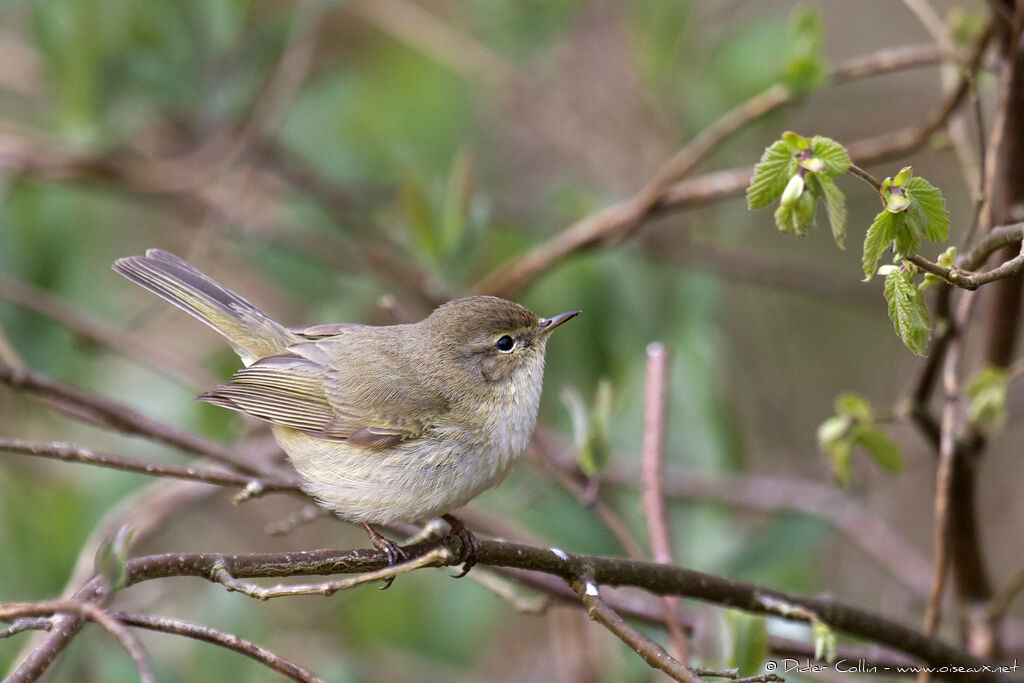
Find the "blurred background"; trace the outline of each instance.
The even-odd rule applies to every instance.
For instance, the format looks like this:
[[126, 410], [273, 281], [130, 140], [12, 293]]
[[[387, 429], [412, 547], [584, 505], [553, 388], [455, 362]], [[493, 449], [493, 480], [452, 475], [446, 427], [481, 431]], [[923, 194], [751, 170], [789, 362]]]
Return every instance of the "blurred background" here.
[[[793, 11], [818, 13], [829, 66], [885, 48], [935, 42], [903, 2], [819, 3], [665, 0], [293, 2], [242, 0], [11, 0], [0, 4], [0, 341], [29, 369], [109, 397], [163, 421], [266, 454], [265, 427], [191, 398], [237, 368], [237, 359], [216, 334], [110, 271], [113, 259], [159, 246], [182, 256], [289, 325], [345, 320], [384, 324], [423, 317], [436, 302], [466, 293], [501, 264], [638, 189], [682, 145], [732, 107], [781, 80], [794, 46]], [[914, 430], [895, 422], [889, 432], [904, 450], [904, 472], [894, 476], [857, 457], [849, 490], [839, 490], [814, 436], [841, 391], [862, 392], [884, 413], [893, 411], [921, 362], [902, 346], [887, 318], [881, 282], [861, 283], [859, 243], [878, 206], [869, 188], [849, 176], [838, 181], [850, 201], [850, 250], [838, 251], [826, 228], [800, 240], [777, 232], [770, 211], [748, 212], [741, 193], [710, 196], [646, 222], [635, 237], [562, 259], [513, 296], [541, 315], [583, 309], [550, 343], [541, 423], [559, 459], [574, 461], [573, 417], [562, 398], [568, 386], [590, 407], [602, 379], [612, 387], [605, 432], [616, 481], [638, 471], [645, 347], [657, 339], [672, 353], [667, 453], [669, 471], [683, 480], [670, 501], [677, 564], [803, 593], [825, 592], [917, 625], [930, 578], [934, 457]], [[118, 597], [132, 609], [187, 618], [248, 637], [334, 681], [451, 680], [651, 680], [648, 666], [578, 609], [556, 605], [540, 616], [523, 614], [479, 584], [429, 569], [401, 577], [386, 593], [366, 588], [332, 596], [257, 602], [193, 580], [149, 582]], [[136, 475], [0, 454], [0, 602], [60, 595], [78, 562], [92, 569], [86, 543], [126, 510], [149, 510], [155, 521], [132, 553], [208, 550], [242, 552], [367, 545], [361, 530], [323, 518], [277, 537], [264, 530], [302, 505], [279, 495], [232, 507], [228, 490], [151, 481]], [[919, 122], [944, 97], [938, 63], [820, 90], [748, 126], [716, 149], [690, 176], [750, 166], [785, 129], [850, 142]], [[534, 453], [499, 487], [473, 502], [474, 514], [500, 520], [534, 540], [580, 553], [625, 554], [609, 526]], [[1020, 567], [1020, 422], [1012, 419], [986, 455], [980, 481], [984, 551], [997, 586]], [[0, 385], [0, 435], [70, 442], [160, 462], [190, 461], [175, 450], [73, 422]], [[270, 680], [271, 673], [239, 655], [183, 639], [142, 633], [161, 681]], [[973, 210], [965, 184], [942, 135], [918, 152], [870, 169], [881, 178], [910, 163], [946, 194], [956, 241]], [[54, 680], [133, 680], [131, 663], [104, 632], [90, 627], [52, 667]], [[743, 628], [726, 609], [683, 603], [701, 624], [694, 649], [709, 666], [742, 662]], [[599, 495], [647, 549], [637, 487], [604, 483]], [[968, 28], [985, 14], [982, 1], [931, 3], [941, 21]], [[123, 339], [119, 350], [69, 331], [66, 308]], [[7, 670], [30, 636], [0, 640], [0, 670]], [[808, 639], [808, 629], [772, 621], [771, 634]], [[993, 80], [980, 80], [983, 105], [991, 100]]]

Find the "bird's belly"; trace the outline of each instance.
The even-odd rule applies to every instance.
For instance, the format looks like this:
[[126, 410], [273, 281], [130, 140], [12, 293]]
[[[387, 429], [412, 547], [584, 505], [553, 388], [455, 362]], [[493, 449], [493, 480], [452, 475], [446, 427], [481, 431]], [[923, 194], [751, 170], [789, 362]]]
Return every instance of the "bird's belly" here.
[[424, 521], [460, 507], [483, 491], [499, 483], [507, 474], [515, 458], [524, 451], [532, 432], [532, 423], [506, 433], [490, 433], [488, 438], [469, 438], [465, 430], [454, 428], [432, 430], [428, 435], [387, 449], [375, 450], [353, 446], [344, 442], [319, 439], [294, 429], [274, 425], [274, 435], [304, 480], [304, 490], [341, 517], [351, 521], [383, 524]]

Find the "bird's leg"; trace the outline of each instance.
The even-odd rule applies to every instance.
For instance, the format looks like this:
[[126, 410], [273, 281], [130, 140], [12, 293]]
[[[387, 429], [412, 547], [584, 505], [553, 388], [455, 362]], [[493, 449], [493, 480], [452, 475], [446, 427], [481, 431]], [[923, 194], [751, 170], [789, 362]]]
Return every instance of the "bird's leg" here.
[[[366, 532], [373, 546], [385, 554], [387, 561], [387, 566], [392, 566], [408, 560], [409, 556], [398, 544], [380, 534], [365, 522], [360, 522]], [[392, 576], [385, 579], [381, 590], [385, 590], [390, 587], [396, 577]]]
[[449, 514], [445, 514], [441, 517], [450, 525], [451, 533], [459, 538], [462, 544], [462, 554], [458, 560], [464, 564], [461, 572], [453, 578], [460, 578], [466, 575], [469, 571], [477, 562], [477, 552], [479, 548], [479, 542], [475, 535], [466, 527], [462, 521], [453, 515]]

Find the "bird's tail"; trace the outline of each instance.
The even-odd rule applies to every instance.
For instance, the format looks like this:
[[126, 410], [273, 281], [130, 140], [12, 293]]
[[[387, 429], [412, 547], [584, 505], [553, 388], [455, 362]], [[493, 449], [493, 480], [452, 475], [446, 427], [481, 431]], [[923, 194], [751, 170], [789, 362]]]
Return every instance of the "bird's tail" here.
[[148, 249], [145, 256], [132, 256], [118, 259], [112, 267], [118, 273], [194, 316], [226, 337], [246, 365], [264, 357], [285, 353], [287, 347], [302, 340], [243, 298], [214, 281], [175, 255], [159, 249]]

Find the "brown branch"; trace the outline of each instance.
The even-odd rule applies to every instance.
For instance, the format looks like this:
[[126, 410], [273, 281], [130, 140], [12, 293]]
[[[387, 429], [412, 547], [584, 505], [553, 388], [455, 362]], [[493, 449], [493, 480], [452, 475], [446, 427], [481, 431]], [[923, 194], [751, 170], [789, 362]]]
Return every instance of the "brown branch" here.
[[[673, 566], [615, 558], [553, 552], [549, 549], [481, 539], [479, 554], [480, 563], [500, 567], [511, 567], [549, 573], [570, 581], [582, 571], [589, 571], [598, 585], [631, 585], [659, 594], [689, 597], [760, 613], [767, 613], [763, 603], [765, 596], [808, 609], [836, 630], [890, 646], [934, 664], [978, 666], [983, 663], [960, 650], [884, 618], [850, 606], [830, 597], [806, 597]], [[161, 577], [191, 575], [211, 580], [215, 567], [222, 566], [234, 577], [241, 578], [362, 572], [380, 569], [386, 565], [384, 554], [376, 550], [359, 549], [348, 551], [314, 551], [258, 555], [227, 555], [204, 553], [155, 555], [129, 560], [126, 565], [129, 585]], [[405, 547], [411, 556], [418, 556], [438, 546], [436, 541]], [[442, 540], [458, 558], [461, 543], [457, 537], [449, 536]], [[978, 678], [993, 678], [983, 671]]]
[[[658, 171], [650, 181], [632, 198], [613, 204], [576, 222], [550, 239], [499, 266], [473, 286], [470, 290], [511, 297], [548, 269], [573, 253], [605, 244], [617, 242], [631, 235], [645, 219], [660, 211], [679, 208], [680, 201], [688, 199], [687, 193], [671, 183], [686, 173], [727, 137], [768, 112], [793, 102], [797, 99], [781, 86], [774, 86], [727, 112], [699, 134]], [[945, 122], [962, 101], [968, 90], [968, 77], [964, 76], [958, 86], [926, 122], [894, 133], [852, 143], [848, 149], [857, 163], [870, 163], [902, 154], [923, 145]], [[749, 184], [750, 170], [740, 170], [717, 176], [716, 180], [729, 190], [737, 191]], [[974, 72], [991, 34], [990, 28], [976, 42], [967, 60], [966, 72]], [[879, 63], [879, 69], [891, 68], [895, 62]]]
[[125, 625], [175, 635], [191, 638], [216, 645], [240, 653], [293, 680], [305, 683], [323, 683], [321, 679], [311, 672], [259, 645], [236, 635], [171, 617], [159, 617], [111, 610], [110, 615]]
[[[954, 469], [957, 456], [957, 438], [960, 427], [959, 394], [959, 377], [962, 336], [955, 333], [947, 349], [942, 371], [944, 398], [940, 428], [939, 461], [936, 476], [936, 489], [934, 501], [934, 530], [935, 562], [934, 577], [924, 620], [923, 631], [929, 635], [934, 634], [938, 627], [941, 610], [943, 592], [953, 550], [950, 535]], [[955, 326], [958, 330], [970, 315], [973, 294], [965, 294], [955, 317]]]
[[45, 631], [50, 630], [52, 623], [52, 618], [46, 617], [24, 617], [18, 619], [10, 626], [0, 630], [0, 639], [4, 639], [25, 631], [34, 630], [40, 630]]
[[1015, 277], [1024, 270], [1024, 245], [1020, 246], [1020, 251], [1014, 257], [994, 268], [980, 273], [972, 272], [966, 268], [966, 264], [983, 264], [990, 254], [999, 249], [1009, 246], [1016, 247], [1024, 236], [1024, 223], [1014, 225], [1004, 226], [995, 229], [975, 248], [958, 260], [962, 265], [946, 267], [933, 262], [919, 255], [911, 255], [906, 258], [923, 270], [943, 278], [949, 284], [967, 290], [973, 291], [984, 285], [1006, 279]]
[[87, 341], [105, 346], [119, 352], [146, 367], [159, 372], [190, 389], [205, 389], [221, 381], [200, 366], [160, 345], [152, 343], [142, 335], [128, 330], [116, 328], [83, 313], [50, 292], [0, 273], [0, 298], [26, 309], [52, 319], [70, 330], [77, 336]]
[[702, 131], [663, 165], [643, 187], [631, 198], [611, 205], [574, 223], [550, 239], [507, 261], [470, 288], [473, 291], [507, 297], [512, 296], [531, 282], [540, 274], [573, 253], [600, 245], [621, 241], [637, 230], [643, 221], [656, 207], [673, 182], [690, 170], [721, 142], [751, 121], [793, 100], [787, 89], [781, 86], [772, 86], [728, 112]]
[[[641, 452], [642, 468], [642, 495], [644, 512], [651, 548], [651, 557], [654, 562], [672, 564], [674, 560], [671, 533], [662, 486], [662, 481], [669, 358], [666, 348], [661, 343], [651, 343], [647, 348], [647, 360], [644, 407], [644, 427]], [[667, 618], [666, 622], [676, 654], [682, 664], [688, 665], [690, 660], [689, 646], [685, 635], [672, 620]], [[667, 596], [663, 598], [667, 617], [677, 612], [679, 599]]]
[[651, 667], [662, 671], [675, 680], [687, 683], [701, 683], [701, 679], [680, 662], [675, 659], [658, 644], [645, 636], [629, 624], [604, 602], [597, 585], [588, 574], [582, 573], [569, 583], [577, 593], [591, 618], [604, 626], [637, 653]]
[[20, 617], [28, 617], [51, 616], [63, 613], [75, 614], [84, 619], [95, 622], [111, 634], [129, 654], [138, 672], [141, 683], [156, 683], [141, 643], [115, 618], [93, 603], [74, 600], [47, 600], [49, 601], [10, 603], [0, 604], [0, 620], [9, 620]]
[[[769, 613], [765, 606], [765, 597], [805, 608], [839, 631], [889, 646], [931, 664], [945, 666], [982, 667], [984, 662], [940, 640], [928, 637], [902, 625], [827, 597], [811, 598], [672, 566], [605, 557], [571, 554], [562, 551], [487, 540], [480, 542], [479, 559], [481, 564], [542, 572], [570, 581], [582, 571], [590, 571], [596, 583], [603, 585], [631, 585], [659, 594], [677, 595], [760, 613]], [[342, 551], [330, 550], [244, 555], [224, 555], [216, 553], [171, 553], [130, 559], [125, 566], [128, 585], [173, 576], [192, 576], [214, 581], [216, 569], [223, 568], [234, 578], [246, 578], [363, 573], [384, 568], [387, 560], [382, 552], [368, 549]], [[10, 677], [11, 683], [34, 680], [68, 643], [77, 629], [56, 630]], [[75, 593], [74, 600], [95, 600], [102, 592], [102, 580], [95, 578]], [[438, 542], [425, 542], [404, 548], [413, 558], [438, 547]], [[979, 670], [966, 680], [1003, 680], [997, 672]], [[450, 535], [441, 541], [458, 558], [462, 541]]]
[[109, 429], [132, 435], [137, 435], [228, 464], [242, 471], [257, 474], [275, 474], [273, 470], [252, 462], [236, 453], [229, 447], [196, 434], [179, 429], [145, 416], [134, 410], [97, 395], [50, 379], [40, 374], [27, 371], [17, 371], [9, 366], [0, 364], [0, 383], [6, 384], [13, 389], [40, 397], [59, 410], [75, 418]]
[[[85, 448], [73, 444], [58, 442], [41, 443], [0, 437], [0, 451], [80, 463], [153, 476], [183, 479], [214, 485], [242, 488], [246, 491], [263, 493], [278, 492], [288, 492], [301, 493], [301, 486], [296, 480], [260, 478], [238, 474], [227, 470], [167, 465], [146, 462], [126, 457]], [[246, 498], [251, 498], [255, 494], [251, 493]]]

